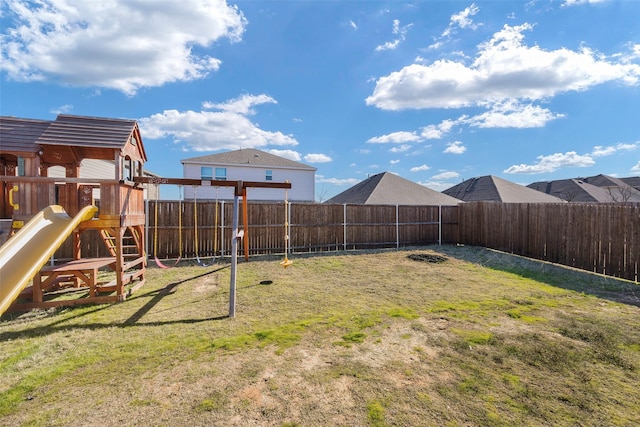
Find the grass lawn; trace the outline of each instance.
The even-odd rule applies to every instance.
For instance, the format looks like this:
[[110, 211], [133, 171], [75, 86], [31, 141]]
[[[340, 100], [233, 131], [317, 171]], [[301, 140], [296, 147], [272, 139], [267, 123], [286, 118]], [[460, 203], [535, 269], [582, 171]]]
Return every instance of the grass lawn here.
[[640, 285], [478, 248], [431, 246], [401, 250], [367, 251], [293, 256], [294, 264], [285, 270], [274, 257], [257, 257], [238, 265], [236, 318], [229, 318], [229, 264], [222, 262], [206, 268], [187, 265], [166, 270], [149, 268], [145, 286], [123, 303], [4, 315], [0, 324], [0, 425], [15, 426], [324, 426], [628, 426], [640, 424]]

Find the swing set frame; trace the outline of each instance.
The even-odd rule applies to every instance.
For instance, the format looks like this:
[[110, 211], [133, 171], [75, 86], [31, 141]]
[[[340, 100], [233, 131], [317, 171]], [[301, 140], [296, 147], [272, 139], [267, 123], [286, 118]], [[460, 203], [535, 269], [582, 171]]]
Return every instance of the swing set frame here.
[[[235, 181], [223, 180], [207, 180], [183, 178], [170, 178], [144, 177], [134, 177], [134, 182], [138, 184], [145, 184], [162, 185], [162, 184], [183, 186], [190, 185], [195, 187], [199, 186], [214, 187], [234, 187], [233, 217], [232, 222], [232, 234], [230, 287], [229, 318], [235, 317], [236, 305], [236, 283], [237, 261], [237, 243], [239, 239], [244, 239], [244, 246], [245, 260], [248, 260], [248, 227], [247, 188], [278, 188], [288, 190], [292, 187], [290, 182], [269, 182], [247, 181], [239, 180]], [[288, 225], [288, 221], [285, 221], [285, 242], [287, 247], [285, 251], [285, 260], [281, 263], [285, 268], [292, 263], [287, 257], [289, 236]], [[242, 231], [239, 231], [239, 198], [243, 197], [243, 212], [244, 226]], [[288, 192], [285, 191], [285, 206], [288, 206]], [[287, 209], [285, 209], [285, 215], [287, 215]]]

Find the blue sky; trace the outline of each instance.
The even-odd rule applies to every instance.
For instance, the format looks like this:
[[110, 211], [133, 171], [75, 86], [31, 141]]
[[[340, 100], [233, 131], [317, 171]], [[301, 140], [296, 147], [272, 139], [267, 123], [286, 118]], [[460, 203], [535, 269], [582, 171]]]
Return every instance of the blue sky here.
[[166, 177], [181, 177], [181, 159], [241, 148], [257, 148], [316, 167], [316, 200], [325, 200], [373, 174], [389, 171], [439, 191], [472, 177], [494, 175], [524, 185], [538, 181], [604, 174], [619, 177], [640, 176], [640, 1], [584, 0], [472, 1], [323, 1], [109, 0], [3, 0], [1, 10], [0, 114], [52, 120], [58, 113], [137, 119], [149, 160], [145, 168]]

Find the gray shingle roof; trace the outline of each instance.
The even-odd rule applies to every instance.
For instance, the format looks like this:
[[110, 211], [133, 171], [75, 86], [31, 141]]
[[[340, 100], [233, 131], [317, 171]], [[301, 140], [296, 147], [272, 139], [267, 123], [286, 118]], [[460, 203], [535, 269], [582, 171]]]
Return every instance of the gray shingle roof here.
[[601, 174], [592, 177], [588, 177], [583, 179], [584, 182], [603, 188], [605, 188], [612, 199], [619, 202], [640, 202], [640, 191], [629, 183], [622, 179]]
[[369, 204], [412, 205], [457, 205], [461, 201], [438, 192], [411, 181], [405, 179], [389, 172], [384, 172], [370, 177], [326, 201], [327, 204]]
[[276, 168], [283, 168], [303, 170], [311, 170], [315, 172], [316, 168], [305, 164], [284, 158], [270, 153], [255, 149], [249, 148], [215, 154], [211, 154], [203, 156], [189, 158], [181, 160], [181, 163], [202, 164], [231, 165], [247, 165]]
[[632, 177], [620, 178], [622, 181], [640, 191], [640, 176], [634, 176], [636, 177]]
[[445, 194], [467, 202], [478, 201], [491, 201], [509, 203], [552, 203], [563, 202], [558, 198], [522, 185], [491, 175], [469, 179], [448, 189], [443, 191]]
[[577, 178], [549, 181], [543, 181], [530, 184], [528, 187], [553, 195], [570, 202], [591, 203], [634, 202], [640, 202], [640, 192], [619, 179], [605, 175], [597, 175], [597, 176], [586, 178]]
[[569, 202], [590, 203], [609, 202], [613, 201], [607, 190], [585, 182], [580, 179], [568, 179], [549, 181], [540, 181], [528, 185], [529, 188], [548, 194], [555, 196]]

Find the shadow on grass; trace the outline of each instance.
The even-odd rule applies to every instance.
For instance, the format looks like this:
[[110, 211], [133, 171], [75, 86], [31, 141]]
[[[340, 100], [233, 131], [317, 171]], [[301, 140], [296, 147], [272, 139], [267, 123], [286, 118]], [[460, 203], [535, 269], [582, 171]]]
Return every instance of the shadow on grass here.
[[495, 250], [479, 247], [434, 246], [429, 249], [452, 257], [495, 270], [511, 273], [555, 287], [571, 291], [579, 292], [619, 303], [640, 307], [640, 285], [630, 281], [594, 273], [544, 261], [524, 257]]
[[146, 322], [138, 325], [139, 321], [155, 306], [165, 297], [171, 294], [180, 285], [190, 281], [198, 279], [230, 267], [228, 265], [169, 284], [163, 288], [142, 294], [138, 294], [130, 300], [152, 296], [149, 301], [126, 320], [122, 322], [78, 324], [71, 325], [65, 324], [71, 320], [76, 320], [88, 315], [94, 314], [111, 307], [111, 304], [100, 305], [91, 307], [90, 305], [66, 307], [64, 309], [75, 313], [44, 326], [12, 332], [6, 332], [0, 333], [0, 341], [29, 337], [47, 335], [62, 330], [84, 329], [89, 330], [94, 330], [117, 327], [123, 328], [139, 326], [158, 326], [176, 324], [192, 324], [204, 322], [222, 320], [230, 317], [226, 315], [197, 319], [184, 319], [150, 322]]
[[[176, 287], [184, 283], [204, 277], [230, 267], [228, 265], [185, 279], [171, 283], [160, 289], [140, 296], [141, 297], [153, 294], [155, 295], [142, 307], [120, 326], [123, 327], [133, 326], [146, 314], [165, 297], [171, 294]], [[206, 319], [209, 320], [220, 320], [229, 316], [220, 316], [213, 319]], [[180, 321], [168, 322], [169, 323], [195, 323], [181, 320]], [[155, 325], [164, 324], [164, 322], [156, 322]], [[154, 325], [154, 323], [145, 323], [145, 325]]]

